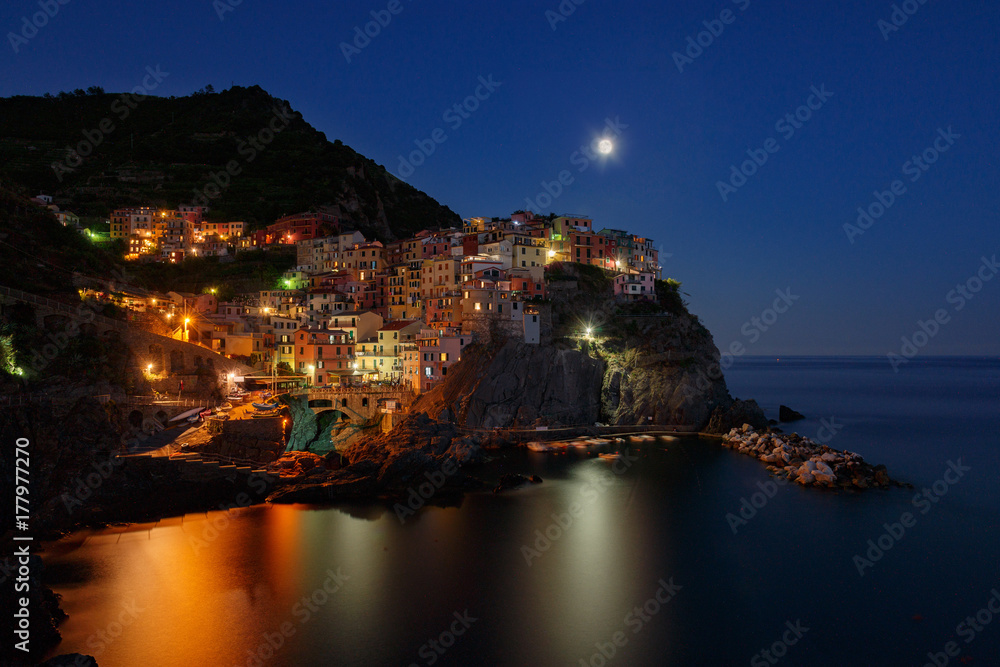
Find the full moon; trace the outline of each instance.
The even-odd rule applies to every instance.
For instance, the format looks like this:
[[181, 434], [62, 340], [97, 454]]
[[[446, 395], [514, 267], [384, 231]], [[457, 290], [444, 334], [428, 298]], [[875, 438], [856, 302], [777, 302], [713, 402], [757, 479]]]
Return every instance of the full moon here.
[[598, 145], [599, 152], [606, 155], [611, 153], [613, 149], [613, 143], [608, 139], [601, 139]]

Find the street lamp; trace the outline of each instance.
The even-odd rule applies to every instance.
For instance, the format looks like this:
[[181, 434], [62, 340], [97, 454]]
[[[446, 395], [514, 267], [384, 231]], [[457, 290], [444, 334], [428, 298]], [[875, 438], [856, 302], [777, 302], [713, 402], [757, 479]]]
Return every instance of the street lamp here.
[[190, 318], [185, 318], [184, 321], [184, 339], [186, 342], [189, 341], [188, 327], [189, 321], [190, 323]]

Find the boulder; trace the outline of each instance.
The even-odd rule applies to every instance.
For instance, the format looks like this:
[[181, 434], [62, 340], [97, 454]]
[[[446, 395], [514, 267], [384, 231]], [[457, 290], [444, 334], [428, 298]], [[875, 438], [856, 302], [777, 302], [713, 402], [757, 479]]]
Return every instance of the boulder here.
[[782, 422], [791, 422], [805, 419], [805, 416], [798, 412], [784, 405], [779, 405], [779, 420]]
[[737, 399], [728, 408], [716, 407], [712, 413], [705, 431], [711, 433], [724, 433], [735, 427], [739, 428], [745, 426], [749, 427], [743, 432], [751, 430], [767, 431], [768, 426], [766, 416], [755, 400], [741, 400]]
[[519, 474], [513, 473], [505, 473], [501, 477], [497, 486], [493, 489], [493, 493], [496, 494], [509, 490], [518, 488], [526, 484], [534, 482], [533, 480]]

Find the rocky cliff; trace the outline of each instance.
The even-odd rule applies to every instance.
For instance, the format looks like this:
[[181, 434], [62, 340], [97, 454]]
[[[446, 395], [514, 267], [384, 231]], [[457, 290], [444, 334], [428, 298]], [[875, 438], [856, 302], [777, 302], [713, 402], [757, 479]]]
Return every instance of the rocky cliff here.
[[625, 304], [614, 300], [609, 279], [596, 267], [568, 264], [549, 271], [550, 320], [542, 328], [552, 332], [538, 345], [529, 345], [513, 336], [504, 342], [488, 341], [467, 349], [444, 383], [420, 398], [412, 409], [471, 428], [589, 425], [599, 422], [616, 425], [658, 424], [703, 429], [709, 426], [723, 433], [737, 420], [766, 428], [763, 412], [753, 401], [735, 401], [730, 395], [718, 362], [720, 356], [710, 333], [679, 299], [677, 284], [660, 284], [659, 303]]
[[427, 404], [440, 403], [441, 409], [456, 417], [459, 424], [477, 428], [502, 428], [531, 426], [538, 420], [548, 424], [592, 424], [601, 417], [601, 380], [605, 372], [605, 362], [578, 350], [547, 346], [528, 345], [515, 339], [510, 339], [492, 355], [482, 349], [470, 351], [479, 372], [462, 374], [438, 397], [431, 397]]

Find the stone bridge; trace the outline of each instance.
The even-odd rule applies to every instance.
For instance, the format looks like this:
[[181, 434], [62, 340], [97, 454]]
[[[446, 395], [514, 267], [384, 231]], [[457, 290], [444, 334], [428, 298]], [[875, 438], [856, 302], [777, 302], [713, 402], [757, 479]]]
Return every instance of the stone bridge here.
[[232, 372], [241, 375], [252, 372], [252, 368], [201, 346], [138, 329], [125, 322], [105, 317], [96, 313], [92, 306], [82, 303], [74, 306], [0, 285], [0, 301], [7, 303], [15, 301], [33, 306], [38, 326], [50, 332], [48, 342], [43, 343], [34, 352], [43, 363], [56, 358], [69, 339], [81, 333], [98, 336], [113, 342], [118, 341], [128, 346], [143, 369], [148, 367], [155, 373], [163, 375], [192, 375], [203, 369], [216, 373], [220, 379]]
[[406, 412], [415, 398], [410, 389], [398, 387], [337, 388], [327, 389], [311, 388], [292, 392], [292, 396], [307, 397], [309, 407], [316, 413], [332, 410], [339, 410], [355, 419], [370, 419], [381, 413], [386, 412], [386, 402], [395, 401], [394, 412]]

